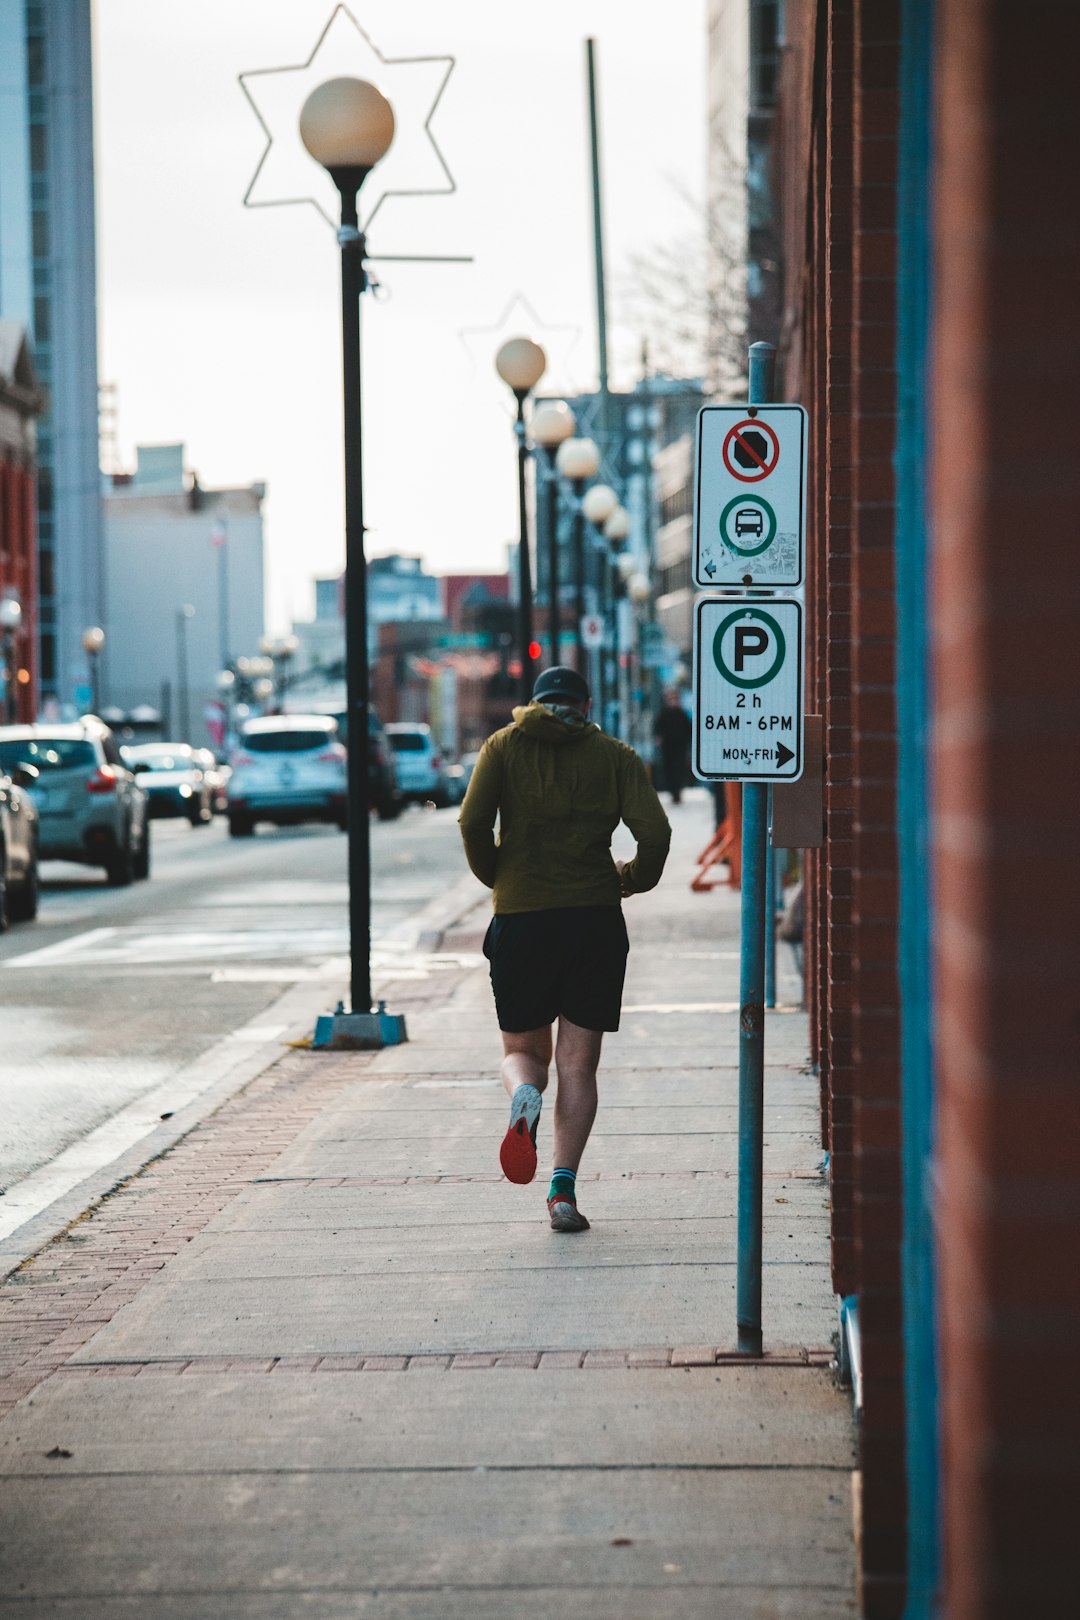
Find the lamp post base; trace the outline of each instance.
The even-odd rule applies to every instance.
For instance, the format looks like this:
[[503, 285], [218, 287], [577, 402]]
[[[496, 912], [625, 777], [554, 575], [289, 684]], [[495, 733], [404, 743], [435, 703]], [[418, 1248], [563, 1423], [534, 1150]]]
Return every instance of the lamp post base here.
[[408, 1040], [404, 1016], [386, 1012], [384, 1003], [380, 1002], [376, 1012], [345, 1012], [341, 1004], [333, 1014], [323, 1015], [317, 1019], [312, 1045], [315, 1050], [373, 1050], [404, 1043]]

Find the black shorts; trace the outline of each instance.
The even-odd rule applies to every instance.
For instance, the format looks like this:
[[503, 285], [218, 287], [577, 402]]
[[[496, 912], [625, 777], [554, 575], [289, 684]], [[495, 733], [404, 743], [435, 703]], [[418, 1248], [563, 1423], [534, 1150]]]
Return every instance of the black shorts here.
[[484, 941], [501, 1030], [516, 1033], [548, 1026], [561, 1015], [580, 1027], [596, 1031], [618, 1030], [628, 948], [628, 938], [621, 909], [617, 907], [562, 908], [494, 916]]

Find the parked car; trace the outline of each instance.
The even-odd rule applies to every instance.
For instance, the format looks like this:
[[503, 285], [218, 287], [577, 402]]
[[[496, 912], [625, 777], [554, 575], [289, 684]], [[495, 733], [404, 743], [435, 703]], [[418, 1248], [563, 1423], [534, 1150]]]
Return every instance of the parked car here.
[[75, 722], [0, 727], [0, 769], [10, 774], [15, 768], [31, 766], [39, 773], [30, 791], [38, 814], [39, 857], [63, 859], [105, 868], [108, 883], [119, 886], [150, 876], [150, 843], [147, 795], [125, 762], [112, 731], [94, 716]]
[[[375, 709], [368, 707], [369, 748], [369, 810], [374, 810], [380, 820], [389, 821], [400, 815], [405, 803], [400, 787], [395, 756]], [[338, 738], [348, 751], [349, 744], [347, 711], [342, 707], [329, 707], [316, 711], [335, 720], [338, 727]]]
[[34, 919], [38, 908], [38, 815], [29, 790], [37, 779], [35, 767], [15, 764], [8, 772], [0, 767], [0, 933], [4, 932], [11, 922]]
[[197, 752], [186, 744], [165, 742], [124, 746], [121, 751], [125, 761], [139, 780], [148, 797], [148, 810], [151, 817], [186, 817], [195, 828], [208, 824], [213, 814], [211, 787]]
[[242, 727], [238, 748], [231, 760], [232, 773], [228, 785], [228, 819], [232, 837], [250, 836], [259, 820], [280, 824], [319, 821], [335, 822], [343, 831], [347, 828], [347, 791], [346, 752], [338, 738], [336, 722], [331, 717], [316, 715], [284, 715], [250, 720]]
[[231, 775], [231, 767], [208, 748], [194, 750], [210, 790], [212, 813], [223, 815], [227, 814], [228, 796], [228, 782]]
[[389, 821], [400, 815], [405, 801], [400, 784], [396, 755], [385, 730], [374, 710], [369, 708], [369, 776], [371, 805], [380, 820]]
[[462, 756], [460, 760], [445, 767], [445, 773], [450, 799], [453, 804], [460, 804], [464, 799], [478, 755], [475, 751]]
[[420, 802], [431, 802], [441, 808], [450, 804], [451, 797], [441, 758], [428, 724], [407, 722], [393, 722], [386, 725], [385, 732], [395, 755], [401, 791], [405, 799]]

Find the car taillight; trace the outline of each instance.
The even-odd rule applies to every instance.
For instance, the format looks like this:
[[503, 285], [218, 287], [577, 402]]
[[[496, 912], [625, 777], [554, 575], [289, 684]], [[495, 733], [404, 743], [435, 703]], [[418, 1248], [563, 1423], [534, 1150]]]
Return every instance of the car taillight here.
[[344, 750], [338, 747], [334, 747], [319, 753], [316, 757], [316, 762], [339, 762], [342, 758], [344, 754]]
[[117, 781], [117, 773], [113, 767], [107, 764], [98, 768], [86, 782], [86, 789], [88, 793], [97, 794], [115, 793]]
[[385, 756], [384, 752], [380, 746], [377, 745], [372, 748], [372, 758], [374, 763], [381, 768], [385, 763]]
[[251, 765], [255, 763], [254, 757], [247, 753], [241, 751], [233, 754], [230, 761], [232, 767]]
[[431, 763], [433, 768], [437, 769], [441, 768], [441, 757], [437, 752], [432, 755]]

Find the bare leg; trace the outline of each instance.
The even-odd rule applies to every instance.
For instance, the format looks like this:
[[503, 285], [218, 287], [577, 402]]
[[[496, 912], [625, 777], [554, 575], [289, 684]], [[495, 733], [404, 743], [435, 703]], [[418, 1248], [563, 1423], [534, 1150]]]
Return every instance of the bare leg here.
[[502, 1032], [504, 1056], [501, 1066], [502, 1082], [508, 1094], [512, 1097], [517, 1086], [529, 1083], [542, 1093], [548, 1084], [548, 1071], [552, 1056], [552, 1033], [549, 1025], [538, 1029], [519, 1033]]
[[603, 1037], [601, 1032], [589, 1030], [576, 1025], [563, 1016], [559, 1021], [555, 1055], [558, 1079], [554, 1116], [554, 1167], [577, 1170], [591, 1130], [597, 1107], [596, 1075]]

